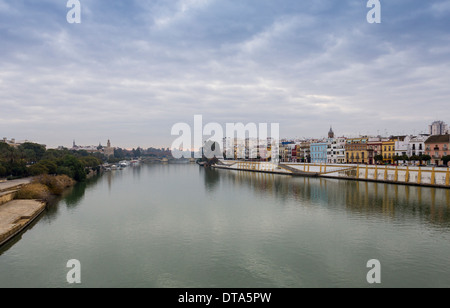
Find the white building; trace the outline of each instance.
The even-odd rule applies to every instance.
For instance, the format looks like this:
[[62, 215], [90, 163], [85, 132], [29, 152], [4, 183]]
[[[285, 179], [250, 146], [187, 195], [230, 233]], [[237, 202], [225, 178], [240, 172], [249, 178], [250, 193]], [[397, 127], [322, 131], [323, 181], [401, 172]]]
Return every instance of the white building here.
[[400, 156], [407, 155], [409, 158], [411, 155], [410, 142], [412, 138], [411, 136], [399, 136], [395, 142], [395, 156]]
[[[14, 147], [16, 148], [25, 143], [34, 143], [34, 142], [27, 140], [20, 141], [16, 141], [16, 139], [12, 138], [13, 139], [9, 140], [5, 137], [4, 138], [0, 140], [0, 142], [6, 143], [7, 144], [12, 147]], [[44, 147], [46, 147], [47, 146], [43, 144], [39, 144], [42, 145]]]
[[327, 150], [327, 163], [332, 164], [341, 164], [345, 163], [346, 156], [345, 151], [346, 138], [342, 137], [338, 138], [329, 139]]
[[411, 138], [410, 143], [410, 153], [407, 155], [412, 156], [417, 156], [424, 155], [425, 153], [425, 142], [429, 137], [429, 136], [424, 134], [422, 135], [416, 136]]
[[429, 133], [431, 136], [438, 135], [444, 135], [449, 133], [449, 128], [447, 124], [442, 121], [436, 121], [429, 125]]

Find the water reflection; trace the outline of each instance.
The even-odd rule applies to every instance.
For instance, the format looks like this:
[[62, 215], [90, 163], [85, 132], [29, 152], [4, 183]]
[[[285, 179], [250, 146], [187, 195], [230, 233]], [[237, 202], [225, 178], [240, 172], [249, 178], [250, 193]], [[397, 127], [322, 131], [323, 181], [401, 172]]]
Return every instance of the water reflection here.
[[417, 219], [421, 222], [429, 223], [435, 226], [450, 228], [450, 190], [446, 189], [386, 184], [369, 182], [295, 177], [271, 174], [246, 172], [242, 171], [214, 170], [205, 170], [204, 175], [206, 189], [214, 190], [221, 179], [236, 187], [243, 186], [251, 188], [255, 195], [267, 195], [271, 197], [275, 197], [279, 204], [283, 205], [292, 200], [300, 203], [304, 206], [309, 204], [324, 206], [334, 210], [346, 210], [355, 215], [376, 216], [399, 220], [412, 219]]
[[220, 181], [220, 174], [218, 170], [217, 169], [209, 168], [199, 168], [199, 171], [200, 175], [203, 174], [204, 178], [205, 187], [208, 192], [213, 192], [217, 187]]
[[83, 199], [85, 192], [88, 187], [94, 187], [98, 183], [102, 176], [101, 175], [97, 175], [88, 179], [84, 182], [77, 183], [72, 187], [64, 192], [62, 196], [57, 197], [49, 202], [45, 210], [45, 215], [41, 218], [43, 221], [50, 222], [54, 220], [58, 216], [59, 212], [60, 206], [65, 203], [68, 208], [73, 208], [77, 206]]

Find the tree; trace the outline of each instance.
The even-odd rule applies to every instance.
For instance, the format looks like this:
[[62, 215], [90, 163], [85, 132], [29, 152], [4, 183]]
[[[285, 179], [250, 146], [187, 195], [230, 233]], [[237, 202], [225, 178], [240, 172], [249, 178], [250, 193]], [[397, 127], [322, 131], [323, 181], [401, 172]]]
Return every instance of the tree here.
[[413, 161], [419, 161], [420, 159], [420, 157], [416, 155], [414, 155], [410, 157], [410, 160]]
[[49, 170], [46, 167], [46, 166], [41, 163], [38, 163], [33, 165], [28, 168], [28, 171], [30, 175], [35, 176], [44, 174], [48, 174]]
[[429, 155], [423, 155], [425, 154], [421, 155], [420, 154], [419, 159], [421, 165], [423, 161], [427, 162], [431, 161], [432, 157]]
[[38, 161], [42, 159], [46, 151], [46, 150], [45, 146], [34, 143], [30, 143], [28, 142], [23, 144], [22, 144], [18, 147], [21, 152], [22, 150], [25, 154], [25, 158], [27, 155], [29, 156], [36, 161]]
[[378, 162], [382, 162], [384, 158], [383, 157], [380, 153], [378, 156], [377, 154], [374, 158], [375, 161]]
[[3, 177], [8, 175], [7, 172], [7, 170], [4, 166], [0, 165], [0, 177]]
[[448, 166], [448, 164], [450, 161], [450, 155], [446, 155], [448, 156], [444, 156], [442, 159], [442, 160], [444, 164], [444, 165]]
[[74, 180], [79, 181], [84, 181], [86, 178], [86, 172], [84, 166], [81, 161], [74, 156], [72, 155], [66, 155], [60, 162], [60, 166], [69, 168], [71, 170], [72, 176], [71, 176]]
[[48, 160], [43, 160], [38, 163], [48, 168], [47, 169], [49, 174], [56, 174], [58, 165], [54, 161]]
[[134, 158], [137, 158], [141, 156], [141, 150], [139, 147], [136, 149], [133, 148], [132, 150], [132, 154]]

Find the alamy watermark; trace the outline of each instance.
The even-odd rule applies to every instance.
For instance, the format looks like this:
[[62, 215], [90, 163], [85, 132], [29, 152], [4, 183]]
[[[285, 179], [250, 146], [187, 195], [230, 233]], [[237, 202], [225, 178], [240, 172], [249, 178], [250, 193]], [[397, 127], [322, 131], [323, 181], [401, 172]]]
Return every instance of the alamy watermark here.
[[379, 0], [369, 0], [367, 3], [367, 8], [371, 8], [371, 9], [367, 14], [367, 22], [371, 24], [376, 23], [378, 24], [381, 23], [381, 4]]
[[179, 136], [172, 144], [171, 148], [173, 157], [178, 159], [183, 158], [200, 158], [205, 157], [209, 159], [215, 158], [250, 159], [266, 159], [278, 164], [279, 160], [279, 123], [271, 123], [269, 128], [269, 123], [250, 123], [246, 124], [240, 123], [226, 123], [225, 129], [218, 123], [208, 123], [204, 126], [202, 115], [194, 115], [194, 126], [184, 123], [177, 123], [172, 127], [171, 134], [174, 136]]
[[67, 22], [71, 24], [76, 23], [78, 24], [81, 23], [81, 4], [79, 0], [68, 0], [66, 7], [71, 9], [67, 12], [66, 18]]
[[[80, 0], [68, 0], [66, 6], [71, 9], [67, 12], [66, 18], [67, 22], [71, 24], [81, 24], [81, 4]], [[367, 4], [367, 8], [370, 8], [370, 10], [367, 14], [366, 18], [368, 23], [372, 24], [377, 22], [377, 24], [381, 23], [381, 5], [380, 0], [368, 0]]]
[[66, 267], [70, 269], [66, 276], [67, 283], [72, 284], [80, 284], [81, 282], [81, 265], [80, 261], [75, 259], [70, 259], [67, 263]]
[[367, 262], [367, 268], [370, 268], [370, 270], [367, 274], [366, 279], [369, 284], [381, 284], [381, 265], [380, 261], [376, 259], [372, 259]]

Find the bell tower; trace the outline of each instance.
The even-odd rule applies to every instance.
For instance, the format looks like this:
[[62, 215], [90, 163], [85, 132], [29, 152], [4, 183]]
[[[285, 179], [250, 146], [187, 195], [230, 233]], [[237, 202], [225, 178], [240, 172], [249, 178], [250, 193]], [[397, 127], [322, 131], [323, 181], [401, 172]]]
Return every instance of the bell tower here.
[[328, 137], [329, 139], [333, 139], [335, 136], [334, 132], [333, 131], [332, 127], [330, 127], [330, 129], [328, 133]]

